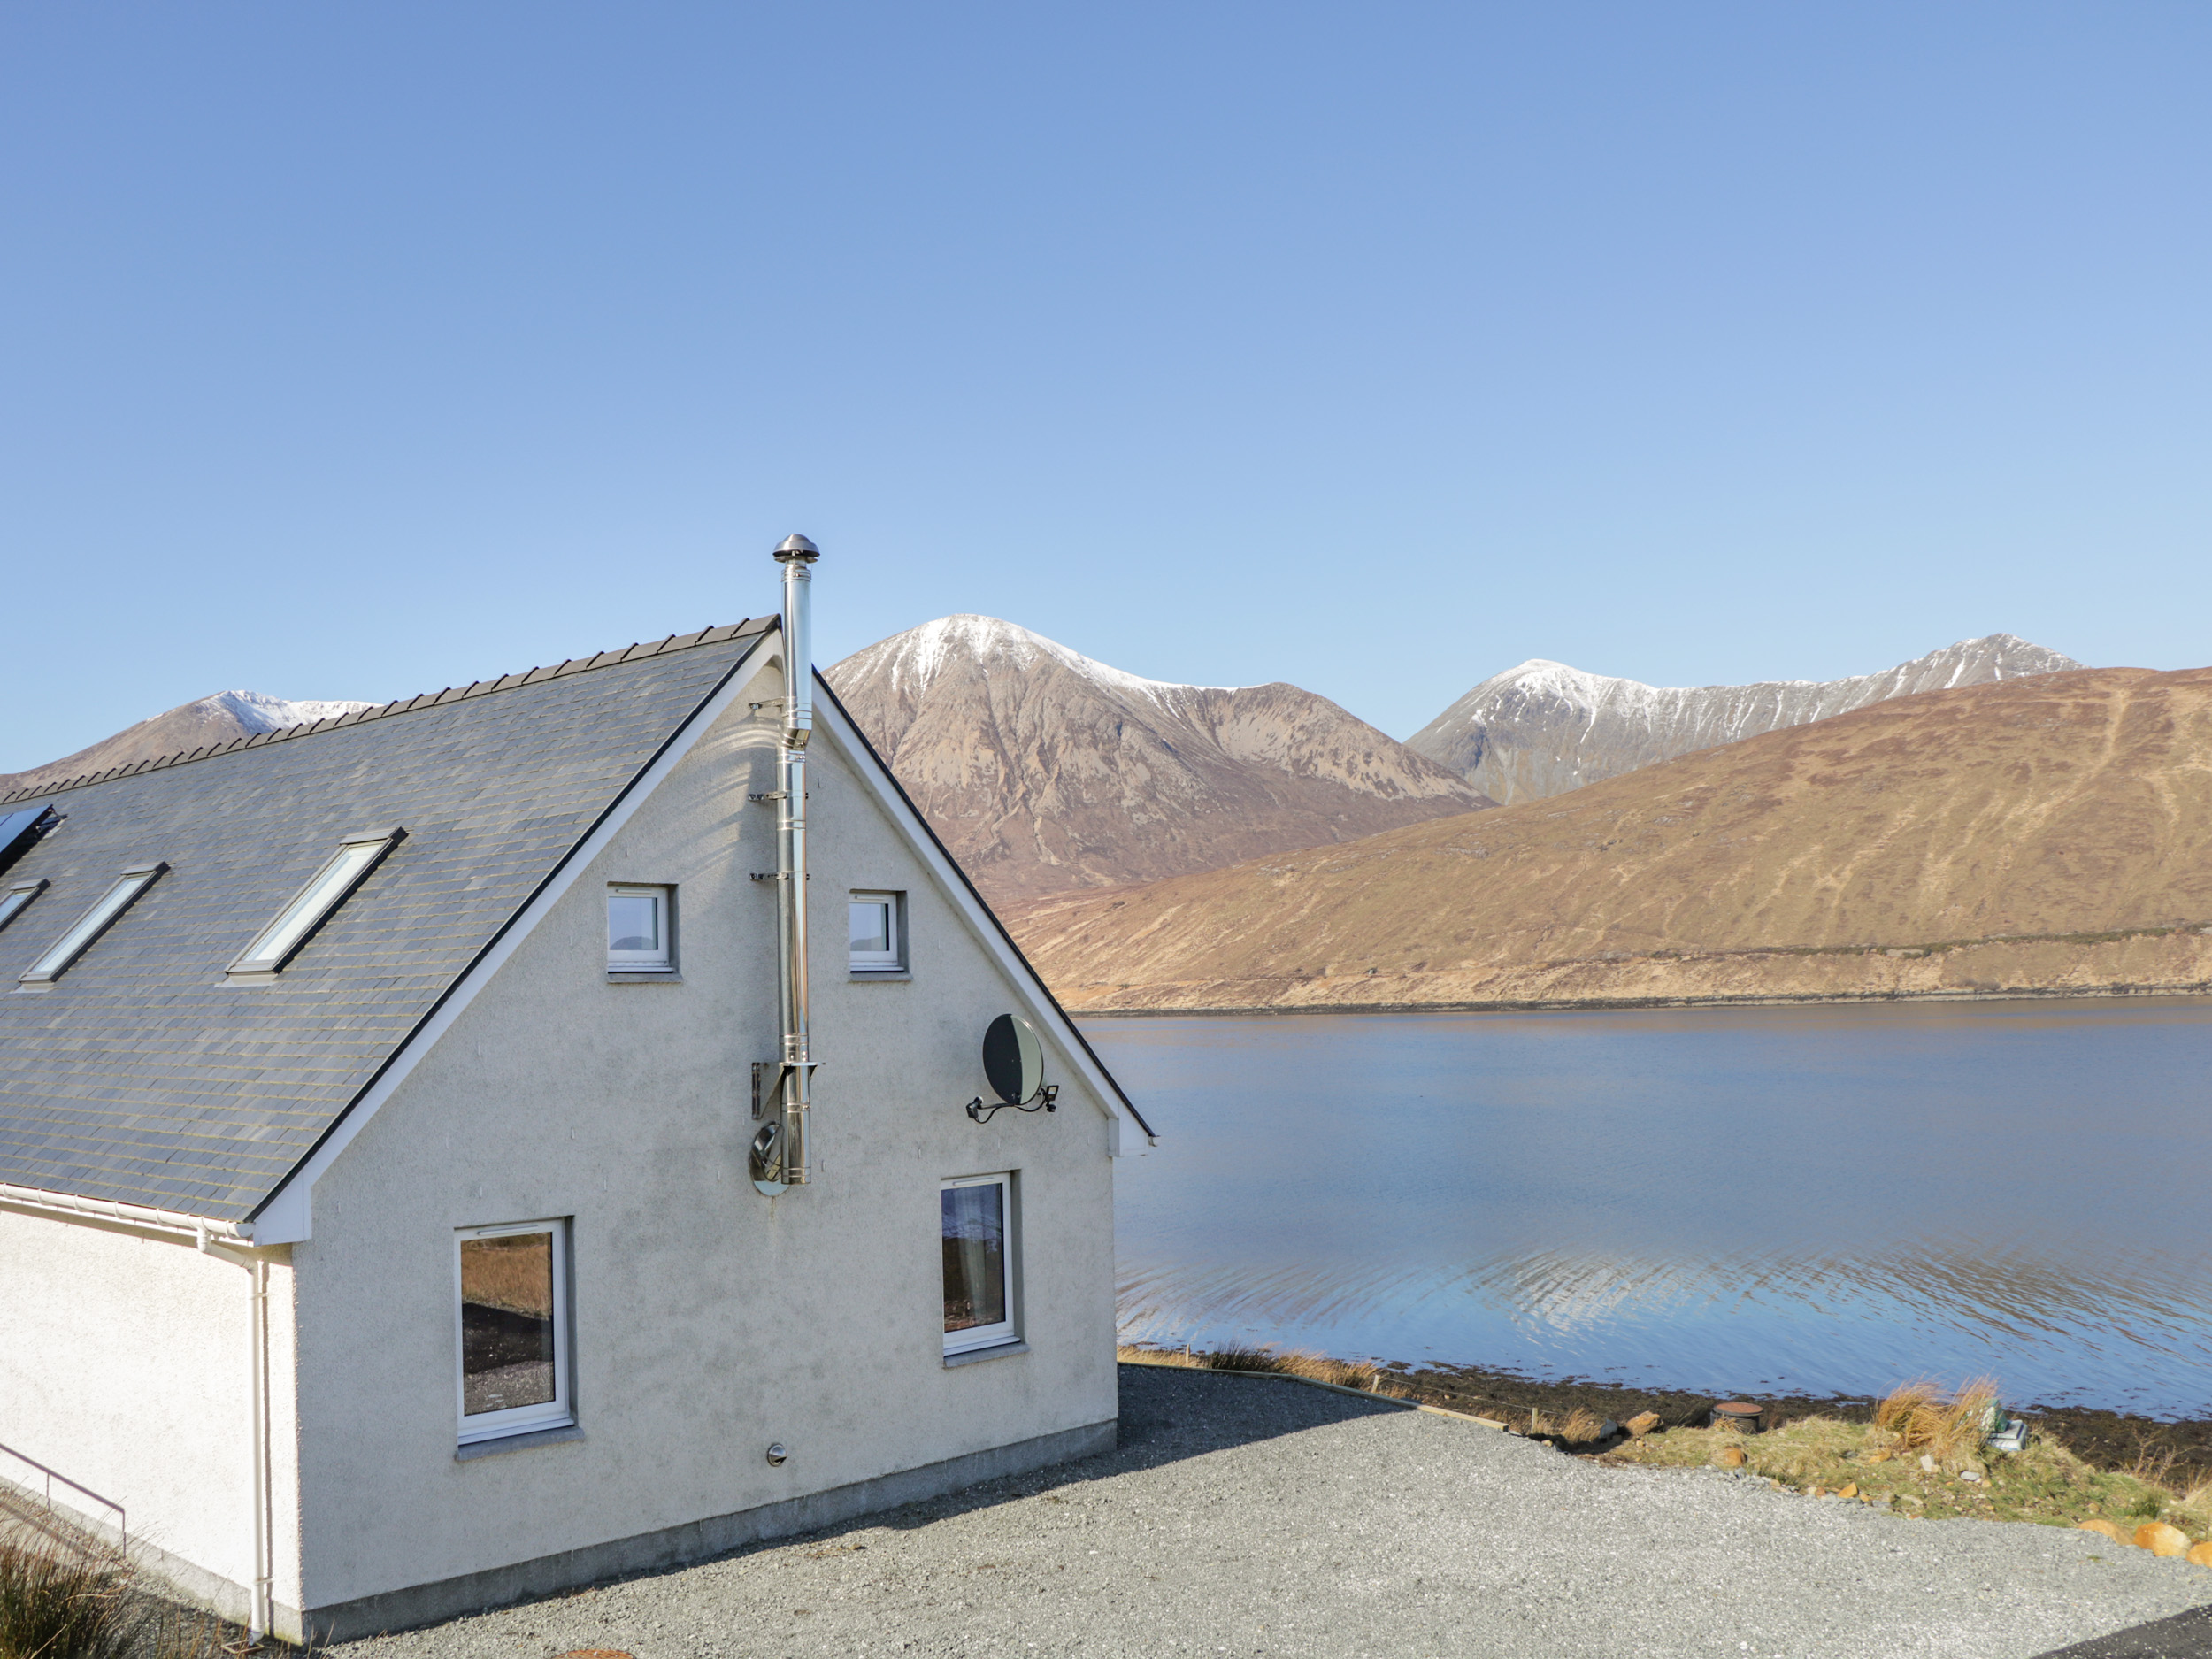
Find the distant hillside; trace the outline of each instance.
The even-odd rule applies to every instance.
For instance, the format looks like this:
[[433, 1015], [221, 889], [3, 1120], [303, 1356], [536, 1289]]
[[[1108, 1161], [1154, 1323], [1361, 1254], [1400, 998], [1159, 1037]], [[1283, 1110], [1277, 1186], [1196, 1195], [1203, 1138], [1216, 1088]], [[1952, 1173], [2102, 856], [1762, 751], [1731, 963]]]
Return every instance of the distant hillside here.
[[1681, 755], [1844, 713], [1883, 700], [1934, 690], [2076, 669], [2084, 666], [2067, 657], [2002, 633], [1954, 645], [1880, 673], [1824, 682], [1793, 681], [1696, 687], [1655, 687], [1631, 680], [1594, 675], [1556, 663], [1535, 659], [1481, 682], [1407, 741], [1409, 747], [1467, 778], [1478, 788], [1505, 805], [1554, 795]]
[[243, 690], [230, 690], [195, 701], [142, 721], [71, 756], [21, 772], [0, 775], [0, 794], [62, 783], [145, 759], [160, 757], [376, 706], [368, 703], [334, 701], [294, 702]]
[[1268, 858], [1116, 893], [1036, 901], [1009, 912], [1018, 938], [1060, 995], [1078, 1009], [1340, 1007], [1824, 996], [2128, 987], [2212, 989], [2212, 669], [2172, 672], [2089, 669], [1908, 696], [1631, 772], [1562, 797], [1421, 824], [1344, 846]]
[[1128, 675], [1007, 622], [974, 615], [944, 618], [877, 643], [826, 670], [826, 678], [969, 874], [993, 901], [1143, 880], [1227, 864], [1256, 855], [1348, 841], [1385, 829], [1491, 804], [1468, 784], [1322, 697], [1286, 684], [1231, 688], [1169, 684]]

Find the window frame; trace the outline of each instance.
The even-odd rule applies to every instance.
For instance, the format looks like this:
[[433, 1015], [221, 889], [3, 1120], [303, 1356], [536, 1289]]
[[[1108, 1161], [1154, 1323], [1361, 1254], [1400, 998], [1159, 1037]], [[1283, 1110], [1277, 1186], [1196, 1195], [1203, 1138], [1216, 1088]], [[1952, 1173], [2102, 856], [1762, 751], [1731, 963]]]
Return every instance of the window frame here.
[[942, 1355], [946, 1358], [1023, 1343], [1020, 1302], [1020, 1233], [1018, 1200], [1018, 1171], [1010, 1170], [943, 1179], [940, 1182], [940, 1224], [941, 1319], [942, 1301], [942, 1197], [945, 1193], [957, 1189], [994, 1185], [1002, 1188], [1002, 1291], [1007, 1317], [988, 1326], [970, 1326], [959, 1331], [943, 1330]]
[[[453, 1271], [457, 1444], [464, 1446], [573, 1426], [572, 1316], [569, 1267], [570, 1218], [558, 1218], [456, 1228]], [[465, 1338], [463, 1286], [463, 1246], [472, 1240], [540, 1233], [551, 1234], [553, 1344], [555, 1389], [552, 1402], [471, 1415], [466, 1410]]]
[[658, 952], [618, 952], [613, 948], [611, 926], [607, 928], [606, 972], [611, 976], [648, 975], [670, 978], [677, 973], [676, 933], [676, 887], [673, 883], [608, 882], [605, 897], [651, 895], [658, 907], [659, 933], [663, 945]]
[[[257, 977], [280, 973], [379, 866], [406, 833], [403, 827], [396, 826], [343, 837], [337, 849], [286, 902], [225, 970], [228, 974]], [[364, 846], [372, 849], [341, 886], [332, 888], [313, 911], [301, 910], [333, 872]]]
[[[904, 974], [910, 972], [907, 949], [906, 894], [902, 890], [856, 889], [849, 890], [849, 973], [859, 978]], [[888, 905], [889, 949], [878, 959], [864, 960], [850, 947], [850, 908], [864, 902], [881, 902]]]
[[19, 988], [43, 991], [58, 982], [170, 867], [164, 861], [127, 866], [78, 918], [19, 976]]
[[50, 884], [44, 878], [36, 878], [7, 884], [4, 893], [0, 895], [0, 929], [4, 929], [26, 910]]

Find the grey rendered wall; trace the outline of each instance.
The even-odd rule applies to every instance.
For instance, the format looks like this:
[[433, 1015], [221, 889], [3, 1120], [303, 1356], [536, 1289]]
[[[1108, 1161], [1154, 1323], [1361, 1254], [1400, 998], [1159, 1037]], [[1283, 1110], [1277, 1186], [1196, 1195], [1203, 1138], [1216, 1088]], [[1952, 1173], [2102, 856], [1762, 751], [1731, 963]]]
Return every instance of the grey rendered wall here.
[[[1056, 1054], [1048, 1074], [1069, 1086], [1056, 1112], [971, 1124], [961, 1109], [980, 1088], [979, 1041], [987, 1018], [1013, 1006], [1012, 988], [827, 740], [818, 738], [810, 788], [814, 872], [817, 1183], [770, 1202], [749, 1185], [749, 1063], [777, 1052], [774, 886], [748, 877], [774, 865], [773, 810], [744, 798], [772, 785], [774, 726], [744, 705], [780, 689], [772, 670], [692, 751], [315, 1187], [313, 1239], [297, 1246], [306, 1605], [325, 1609], [509, 1567], [794, 1500], [1109, 1422], [1115, 1417], [1111, 1182], [1107, 1118]], [[572, 1217], [578, 1440], [456, 1459], [454, 1229], [550, 1217]], [[948, 1369], [942, 1363], [938, 1214], [940, 1179], [1004, 1169], [1019, 1171], [1024, 1353]], [[609, 984], [604, 970], [604, 888], [611, 880], [677, 883], [680, 984]], [[844, 967], [844, 898], [851, 887], [905, 889], [911, 910], [911, 982], [850, 982]], [[772, 1440], [791, 1449], [780, 1469], [764, 1460]]]
[[[125, 1509], [127, 1532], [142, 1559], [187, 1598], [242, 1622], [255, 1574], [250, 1280], [247, 1269], [179, 1240], [0, 1208], [0, 1442]], [[280, 1263], [271, 1267], [269, 1301], [275, 1601], [288, 1608], [299, 1606], [291, 1358], [290, 1272]], [[55, 1501], [97, 1527], [114, 1521], [109, 1512], [57, 1485]], [[43, 1494], [43, 1480], [15, 1459], [0, 1455], [0, 1478]]]

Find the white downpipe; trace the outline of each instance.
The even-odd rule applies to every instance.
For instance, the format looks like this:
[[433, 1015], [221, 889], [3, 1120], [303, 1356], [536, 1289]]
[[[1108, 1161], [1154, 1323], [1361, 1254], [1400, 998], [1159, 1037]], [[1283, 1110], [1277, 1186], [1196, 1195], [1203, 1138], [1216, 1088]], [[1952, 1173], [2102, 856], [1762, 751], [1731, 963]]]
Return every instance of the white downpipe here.
[[273, 1621], [273, 1509], [268, 1360], [268, 1263], [257, 1257], [250, 1265], [251, 1319], [251, 1376], [253, 1454], [254, 1578], [249, 1633], [250, 1640], [262, 1640], [271, 1632]]
[[782, 1031], [780, 1112], [781, 1181], [790, 1187], [810, 1181], [809, 945], [807, 890], [806, 758], [813, 722], [810, 637], [810, 568], [819, 552], [805, 537], [794, 534], [773, 551], [783, 568], [784, 600], [781, 625], [786, 687], [779, 787], [780, 996]]

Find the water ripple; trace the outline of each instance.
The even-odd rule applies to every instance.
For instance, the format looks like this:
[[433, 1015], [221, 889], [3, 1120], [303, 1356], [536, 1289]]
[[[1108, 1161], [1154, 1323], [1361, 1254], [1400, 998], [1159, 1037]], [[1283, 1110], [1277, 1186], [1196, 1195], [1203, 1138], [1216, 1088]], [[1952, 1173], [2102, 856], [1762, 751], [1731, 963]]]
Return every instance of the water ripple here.
[[2200, 1079], [2212, 1072], [2212, 1008], [2192, 1002], [2152, 1008], [1777, 1010], [1637, 1015], [1117, 1022], [1091, 1033], [1164, 1135], [1161, 1150], [1121, 1168], [1119, 1317], [1135, 1340], [1271, 1341], [1386, 1358], [1426, 1359], [1701, 1388], [1771, 1386], [1866, 1394], [1915, 1375], [1996, 1374], [2015, 1400], [2097, 1404], [2176, 1416], [2212, 1411], [2212, 1243], [2196, 1199], [2212, 1138]]

